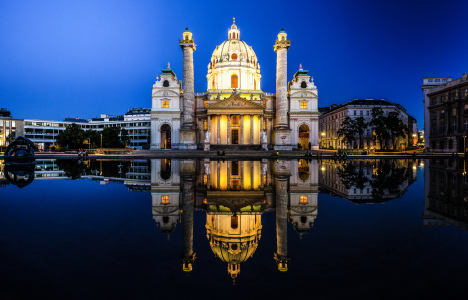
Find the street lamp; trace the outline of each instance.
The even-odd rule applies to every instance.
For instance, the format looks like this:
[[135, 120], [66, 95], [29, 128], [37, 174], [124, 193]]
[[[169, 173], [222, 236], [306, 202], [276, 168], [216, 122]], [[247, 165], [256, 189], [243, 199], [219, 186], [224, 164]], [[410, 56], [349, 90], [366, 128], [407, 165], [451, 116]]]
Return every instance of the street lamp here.
[[102, 149], [102, 134], [100, 134], [101, 138], [101, 151]]
[[466, 135], [462, 136], [464, 137], [464, 154], [466, 154]]

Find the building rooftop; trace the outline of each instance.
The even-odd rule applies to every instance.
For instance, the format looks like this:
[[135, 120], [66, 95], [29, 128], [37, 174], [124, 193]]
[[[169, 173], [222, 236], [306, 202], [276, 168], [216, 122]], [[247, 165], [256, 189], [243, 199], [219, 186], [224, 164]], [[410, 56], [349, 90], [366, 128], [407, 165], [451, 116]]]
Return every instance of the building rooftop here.
[[76, 117], [78, 118], [72, 118], [68, 117], [63, 120], [66, 122], [75, 122], [84, 123], [88, 123], [88, 120], [87, 120], [80, 118]]
[[6, 108], [1, 108], [0, 111], [0, 118], [12, 118], [11, 114], [10, 110], [9, 112]]
[[140, 108], [139, 107], [130, 109], [129, 110], [125, 115], [129, 115], [144, 114], [150, 114], [151, 110], [152, 109], [146, 108]]

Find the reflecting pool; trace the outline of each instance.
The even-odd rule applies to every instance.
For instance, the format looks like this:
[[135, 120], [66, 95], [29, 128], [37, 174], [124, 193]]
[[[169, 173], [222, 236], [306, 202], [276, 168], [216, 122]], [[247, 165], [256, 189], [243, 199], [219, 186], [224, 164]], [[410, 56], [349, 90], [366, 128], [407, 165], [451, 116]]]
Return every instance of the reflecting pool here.
[[338, 161], [334, 160], [265, 160], [248, 161], [230, 160], [153, 159], [149, 160], [87, 160], [38, 160], [34, 166], [11, 166], [0, 162], [0, 298], [25, 299], [46, 297], [50, 299], [132, 299], [207, 295], [215, 298], [300, 297], [327, 299], [381, 299], [460, 298], [468, 292], [468, 236], [468, 194], [465, 161], [449, 159], [419, 160], [391, 160], [377, 159]]

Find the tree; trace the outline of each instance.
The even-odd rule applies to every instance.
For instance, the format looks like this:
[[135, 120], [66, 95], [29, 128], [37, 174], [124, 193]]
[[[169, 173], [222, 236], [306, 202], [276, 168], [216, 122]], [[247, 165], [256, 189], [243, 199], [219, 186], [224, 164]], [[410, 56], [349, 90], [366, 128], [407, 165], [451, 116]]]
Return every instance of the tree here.
[[355, 136], [357, 132], [356, 129], [354, 120], [347, 116], [344, 120], [337, 132], [339, 138], [343, 137], [342, 142], [346, 143], [351, 143], [355, 140]]
[[396, 142], [400, 137], [404, 138], [407, 134], [409, 130], [408, 129], [408, 128], [398, 116], [400, 115], [396, 112], [390, 112], [388, 116], [385, 119], [386, 126], [390, 135], [390, 137], [392, 141], [392, 145], [394, 150], [396, 149]]
[[129, 144], [130, 144], [131, 141], [129, 135], [128, 136], [128, 131], [124, 128], [122, 128], [120, 134], [120, 138], [121, 142], [124, 146], [125, 147]]
[[96, 148], [100, 146], [100, 140], [101, 136], [100, 133], [95, 130], [91, 129], [87, 131], [86, 132], [86, 139], [89, 139], [92, 147], [96, 147]]
[[73, 123], [69, 125], [67, 125], [66, 129], [59, 134], [56, 139], [57, 143], [61, 145], [62, 147], [66, 148], [77, 149], [83, 146], [83, 142], [86, 138], [86, 133], [81, 127], [81, 126], [74, 123]]
[[103, 129], [102, 134], [102, 142], [103, 148], [122, 148], [123, 146], [119, 136], [120, 131], [120, 127], [107, 127]]
[[10, 144], [12, 142], [16, 139], [16, 135], [15, 132], [13, 132], [9, 134], [6, 138], [6, 143]]
[[384, 114], [383, 110], [379, 107], [374, 107], [371, 112], [372, 118], [370, 124], [379, 142], [381, 149], [385, 148], [384, 147], [382, 142], [388, 140], [389, 134], [386, 127]]
[[367, 129], [368, 125], [366, 121], [363, 117], [359, 117], [354, 120], [354, 124], [355, 130], [359, 137], [359, 147], [360, 149], [364, 148], [363, 146], [362, 139], [362, 135], [363, 135], [365, 130]]

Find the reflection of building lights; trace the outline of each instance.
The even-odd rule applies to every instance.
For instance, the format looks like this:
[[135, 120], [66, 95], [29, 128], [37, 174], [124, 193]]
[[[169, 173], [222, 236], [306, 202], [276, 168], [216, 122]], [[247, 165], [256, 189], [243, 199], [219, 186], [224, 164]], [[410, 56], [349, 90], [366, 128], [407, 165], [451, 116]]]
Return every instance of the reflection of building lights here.
[[416, 170], [417, 168], [415, 164], [413, 167], [413, 170]]
[[321, 135], [324, 136], [327, 134], [324, 132], [322, 132]]
[[325, 167], [321, 167], [321, 170], [324, 171], [327, 169]]
[[424, 163], [421, 163], [422, 168], [424, 165]]

